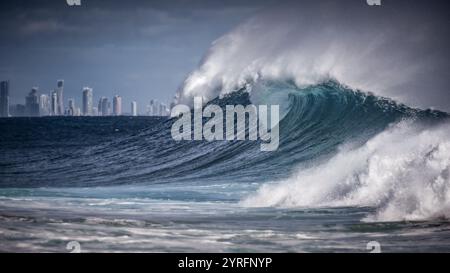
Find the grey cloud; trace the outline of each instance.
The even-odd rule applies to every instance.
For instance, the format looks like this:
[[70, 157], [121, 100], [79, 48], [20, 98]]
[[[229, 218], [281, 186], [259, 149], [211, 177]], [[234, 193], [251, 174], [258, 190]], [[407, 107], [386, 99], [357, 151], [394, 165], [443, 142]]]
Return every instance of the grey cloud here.
[[196, 67], [202, 56], [213, 41], [247, 18], [256, 10], [269, 4], [274, 1], [226, 1], [204, 0], [164, 1], [112, 0], [108, 1], [98, 0], [82, 1], [83, 6], [74, 8], [68, 7], [63, 0], [17, 0], [0, 2], [0, 35], [6, 39], [0, 39], [0, 58], [4, 69], [0, 69], [0, 79], [9, 79], [11, 83], [12, 103], [22, 103], [31, 86], [38, 85], [42, 93], [53, 89], [57, 78], [65, 79], [67, 97], [73, 97], [80, 103], [81, 88], [87, 85], [93, 87], [95, 97], [112, 95], [119, 92], [124, 99], [124, 104], [128, 105], [130, 100], [137, 100], [141, 105], [140, 110], [144, 109], [143, 105], [152, 98], [166, 101], [171, 98], [187, 74]]

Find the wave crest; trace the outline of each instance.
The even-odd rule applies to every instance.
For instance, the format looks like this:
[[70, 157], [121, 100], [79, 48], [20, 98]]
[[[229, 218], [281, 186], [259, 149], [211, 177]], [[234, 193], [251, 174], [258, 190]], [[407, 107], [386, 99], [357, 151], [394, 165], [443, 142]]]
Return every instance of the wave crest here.
[[410, 1], [400, 0], [383, 5], [382, 10], [371, 8], [363, 1], [318, 1], [306, 1], [291, 3], [287, 6], [279, 5], [248, 20], [234, 30], [215, 41], [212, 45], [200, 66], [188, 76], [177, 95], [177, 103], [190, 104], [193, 96], [202, 96], [205, 101], [240, 89], [249, 84], [263, 80], [267, 81], [293, 79], [296, 85], [301, 88], [322, 83], [329, 80], [334, 80], [356, 89], [369, 91], [421, 109], [433, 107], [446, 111], [450, 109], [447, 97], [449, 73], [448, 28], [442, 28], [448, 21], [447, 14], [437, 12], [431, 13], [426, 11], [440, 5], [444, 5], [441, 10], [447, 10], [445, 1], [437, 1], [433, 4], [423, 1], [411, 5]]

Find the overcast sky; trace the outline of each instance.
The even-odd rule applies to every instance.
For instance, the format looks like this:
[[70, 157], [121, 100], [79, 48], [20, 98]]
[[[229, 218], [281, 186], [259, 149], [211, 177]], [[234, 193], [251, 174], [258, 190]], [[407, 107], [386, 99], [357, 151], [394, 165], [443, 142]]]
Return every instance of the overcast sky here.
[[[116, 93], [123, 97], [124, 112], [130, 112], [130, 102], [135, 99], [142, 114], [151, 98], [168, 103], [183, 84], [189, 73], [195, 71], [205, 55], [209, 56], [189, 83], [201, 83], [211, 86], [226, 79], [240, 78], [258, 63], [261, 71], [277, 72], [288, 70], [295, 77], [304, 77], [300, 70], [313, 71], [316, 67], [323, 68], [330, 64], [329, 72], [335, 72], [345, 84], [364, 83], [368, 88], [364, 91], [376, 91], [414, 106], [429, 107], [450, 111], [449, 78], [449, 5], [447, 0], [422, 1], [418, 0], [382, 0], [382, 7], [369, 7], [365, 0], [301, 0], [237, 0], [81, 0], [81, 7], [69, 7], [65, 0], [13, 0], [0, 2], [0, 80], [11, 80], [11, 103], [24, 103], [25, 97], [33, 86], [39, 86], [39, 93], [49, 93], [55, 88], [57, 79], [65, 79], [65, 105], [68, 98], [75, 98], [77, 106], [81, 106], [81, 91], [84, 86], [93, 87], [95, 104], [101, 96], [113, 97]], [[319, 63], [308, 68], [308, 59], [311, 64]], [[334, 65], [332, 60], [341, 60]]]
[[265, 7], [270, 7], [271, 1], [259, 1], [229, 0], [225, 1], [205, 0], [158, 1], [122, 0], [82, 0], [82, 7], [69, 7], [64, 0], [16, 0], [0, 2], [0, 80], [10, 80], [11, 88], [11, 103], [24, 103], [24, 98], [33, 86], [39, 86], [39, 93], [48, 93], [55, 88], [57, 79], [65, 79], [65, 104], [70, 97], [75, 98], [77, 105], [81, 107], [81, 91], [84, 86], [93, 87], [95, 102], [101, 96], [122, 95], [124, 102], [124, 110], [128, 113], [130, 101], [137, 100], [140, 112], [144, 112], [144, 106], [151, 99], [169, 102], [190, 71], [196, 67], [213, 41]]
[[[215, 42], [201, 66], [188, 78], [180, 93], [180, 103], [192, 103], [192, 96], [202, 96], [208, 99], [231, 92], [243, 87], [247, 83], [268, 80], [292, 80], [300, 87], [332, 79], [350, 87], [393, 99], [409, 106], [423, 108], [432, 108], [450, 112], [450, 0], [381, 0], [382, 6], [371, 6], [364, 0], [296, 0], [282, 2], [260, 12]], [[253, 97], [259, 96], [253, 92]]]

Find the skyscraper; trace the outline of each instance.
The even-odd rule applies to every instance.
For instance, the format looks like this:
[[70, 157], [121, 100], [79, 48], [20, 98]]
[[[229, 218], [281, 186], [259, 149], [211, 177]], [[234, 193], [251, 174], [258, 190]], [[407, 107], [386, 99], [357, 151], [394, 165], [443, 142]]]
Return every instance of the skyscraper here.
[[25, 110], [25, 105], [21, 104], [11, 105], [11, 115], [17, 117], [21, 117], [26, 115]]
[[110, 104], [107, 98], [106, 97], [102, 97], [101, 102], [101, 112], [102, 116], [106, 116], [110, 115]]
[[55, 91], [53, 91], [51, 95], [51, 115], [54, 116], [58, 115], [57, 110], [58, 112], [57, 96], [57, 92]]
[[40, 97], [39, 104], [40, 107], [39, 108], [40, 116], [45, 116], [50, 115], [51, 111], [51, 107], [50, 98], [48, 95], [44, 94], [43, 93]]
[[113, 99], [113, 114], [116, 116], [118, 116], [122, 114], [122, 99], [119, 95], [115, 95]]
[[137, 103], [136, 101], [132, 101], [131, 104], [131, 115], [133, 116], [137, 116]]
[[153, 112], [153, 116], [161, 116], [161, 111], [160, 107], [161, 105], [159, 101], [157, 100], [154, 101]]
[[150, 116], [154, 116], [155, 114], [155, 102], [152, 98], [152, 100], [150, 100], [150, 104], [148, 105], [147, 114]]
[[82, 112], [84, 116], [89, 116], [93, 115], [93, 92], [92, 88], [86, 87], [84, 88], [83, 89], [83, 105]]
[[58, 80], [57, 83], [57, 90], [56, 88], [57, 96], [57, 115], [63, 115], [64, 113], [63, 92], [64, 84], [64, 80]]
[[27, 116], [39, 116], [39, 98], [37, 94], [38, 90], [38, 88], [34, 86], [26, 98], [25, 111]]
[[0, 117], [9, 117], [9, 81], [2, 81], [0, 84]]
[[70, 116], [74, 116], [76, 111], [75, 102], [76, 101], [72, 98], [68, 100], [68, 106], [67, 115]]
[[104, 97], [101, 97], [99, 100], [97, 110], [97, 115], [100, 116], [101, 116], [103, 112], [102, 109], [102, 102]]

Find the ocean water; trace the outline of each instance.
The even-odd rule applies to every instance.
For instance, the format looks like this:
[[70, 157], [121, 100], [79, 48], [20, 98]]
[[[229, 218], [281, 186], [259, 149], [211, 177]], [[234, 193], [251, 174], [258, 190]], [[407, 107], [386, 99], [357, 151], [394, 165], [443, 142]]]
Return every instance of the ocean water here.
[[448, 114], [438, 111], [414, 109], [368, 93], [352, 90], [333, 81], [302, 88], [288, 81], [259, 83], [257, 92], [243, 89], [210, 101], [220, 105], [278, 103], [281, 111], [279, 150], [272, 152], [261, 152], [259, 141], [174, 141], [169, 134], [173, 119], [153, 117], [61, 117], [0, 119], [0, 251], [35, 252], [67, 252], [67, 242], [78, 241], [83, 252], [368, 252], [367, 243], [377, 241], [383, 252], [450, 252], [450, 129]]

